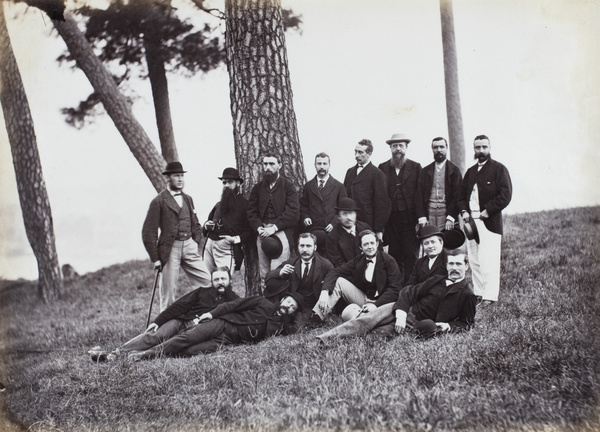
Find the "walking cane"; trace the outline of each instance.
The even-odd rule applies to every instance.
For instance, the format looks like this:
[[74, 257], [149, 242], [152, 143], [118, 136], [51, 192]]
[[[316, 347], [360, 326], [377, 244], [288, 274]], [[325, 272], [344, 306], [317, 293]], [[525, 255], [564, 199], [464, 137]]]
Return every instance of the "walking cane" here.
[[146, 326], [144, 330], [147, 329], [150, 323], [152, 308], [155, 296], [155, 294], [159, 277], [161, 272], [157, 267], [156, 271], [156, 275], [154, 283], [152, 292], [152, 296], [149, 309]]

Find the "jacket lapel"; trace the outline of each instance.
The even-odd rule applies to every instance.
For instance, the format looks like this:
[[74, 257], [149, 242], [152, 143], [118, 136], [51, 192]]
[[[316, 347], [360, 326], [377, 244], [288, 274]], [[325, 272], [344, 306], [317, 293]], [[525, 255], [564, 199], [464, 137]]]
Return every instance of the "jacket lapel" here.
[[163, 199], [166, 205], [172, 210], [176, 213], [179, 214], [181, 210], [181, 208], [175, 200], [175, 199], [172, 195], [168, 190], [164, 190], [165, 196], [164, 194]]

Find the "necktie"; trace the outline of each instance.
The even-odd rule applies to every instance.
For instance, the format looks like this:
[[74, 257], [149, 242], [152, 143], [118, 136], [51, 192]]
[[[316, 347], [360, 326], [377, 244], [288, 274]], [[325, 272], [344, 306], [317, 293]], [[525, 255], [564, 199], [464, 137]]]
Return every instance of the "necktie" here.
[[177, 192], [173, 195], [176, 196], [181, 196], [182, 194], [182, 192]]
[[320, 179], [319, 182], [319, 184], [318, 187], [320, 191], [324, 186], [324, 180]]
[[304, 269], [302, 277], [303, 280], [307, 278], [309, 270], [309, 263], [304, 263]]
[[368, 282], [372, 282], [374, 270], [374, 264], [372, 259], [367, 259], [367, 265], [365, 271], [365, 278]]

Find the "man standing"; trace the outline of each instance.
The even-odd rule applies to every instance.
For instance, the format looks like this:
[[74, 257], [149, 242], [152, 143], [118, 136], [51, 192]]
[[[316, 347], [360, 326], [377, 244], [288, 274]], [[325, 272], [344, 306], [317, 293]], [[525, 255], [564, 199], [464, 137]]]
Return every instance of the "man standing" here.
[[181, 162], [169, 162], [163, 174], [167, 177], [167, 188], [152, 200], [142, 229], [142, 237], [144, 245], [156, 269], [162, 272], [162, 282], [159, 293], [161, 312], [175, 300], [180, 267], [184, 270], [192, 287], [210, 286], [210, 275], [198, 250], [200, 240], [202, 235], [200, 225], [194, 207], [192, 197], [182, 192], [184, 185], [184, 171]]
[[322, 228], [328, 233], [332, 232], [335, 216], [335, 207], [341, 199], [346, 197], [346, 191], [343, 185], [329, 174], [330, 164], [330, 157], [325, 153], [318, 153], [315, 158], [315, 167], [317, 174], [313, 179], [309, 181], [304, 185], [303, 192], [300, 202], [300, 218], [306, 231], [312, 228]]
[[457, 197], [459, 192], [462, 176], [459, 168], [447, 159], [448, 144], [445, 138], [437, 137], [432, 140], [432, 147], [434, 162], [424, 168], [419, 179], [419, 189], [420, 195], [416, 200], [416, 213], [419, 225], [423, 226], [428, 223], [436, 226], [441, 230], [451, 230], [458, 219]]
[[217, 203], [208, 216], [208, 220], [204, 225], [205, 234], [207, 238], [203, 255], [207, 266], [210, 272], [217, 267], [227, 267], [231, 269], [239, 270], [241, 266], [244, 256], [242, 245], [247, 243], [252, 239], [253, 233], [247, 218], [247, 210], [248, 202], [242, 193], [241, 188], [243, 181], [236, 168], [225, 168], [222, 177], [219, 177], [223, 186], [221, 200]]
[[359, 209], [357, 214], [358, 220], [364, 222], [372, 228], [376, 233], [379, 240], [383, 239], [383, 233], [385, 226], [390, 214], [391, 206], [390, 200], [386, 192], [386, 176], [369, 161], [373, 152], [373, 145], [369, 139], [362, 139], [355, 147], [355, 158], [358, 164], [348, 170], [345, 177], [344, 184], [348, 197], [354, 200]]
[[378, 166], [387, 178], [387, 192], [391, 201], [391, 214], [385, 228], [385, 236], [384, 240], [389, 246], [389, 255], [394, 256], [407, 281], [418, 255], [419, 245], [415, 230], [417, 224], [416, 209], [416, 201], [420, 199], [418, 192], [418, 185], [422, 169], [420, 164], [405, 157], [410, 140], [405, 134], [397, 133], [385, 142], [389, 144], [392, 155], [391, 159]]
[[503, 232], [502, 215], [501, 211], [510, 203], [512, 195], [512, 185], [508, 170], [505, 166], [491, 158], [491, 146], [488, 136], [480, 135], [474, 138], [474, 151], [477, 164], [468, 169], [462, 182], [458, 200], [458, 207], [465, 223], [469, 223], [473, 220], [477, 229], [478, 237], [467, 242], [467, 248], [471, 264], [473, 281], [475, 294], [481, 298], [485, 304], [490, 304], [498, 300], [500, 284], [500, 273], [501, 241]]
[[357, 220], [357, 207], [355, 201], [350, 198], [342, 198], [336, 208], [338, 223], [335, 224], [333, 229], [327, 237], [326, 244], [327, 251], [326, 255], [334, 267], [338, 267], [361, 254], [360, 242], [358, 236], [359, 232], [372, 229], [365, 223]]
[[[263, 157], [264, 178], [252, 188], [248, 205], [247, 214], [250, 225], [258, 234], [257, 244], [261, 285], [264, 290], [264, 281], [267, 273], [278, 266], [290, 257], [290, 251], [293, 246], [293, 229], [299, 218], [299, 201], [298, 194], [293, 184], [279, 173], [281, 167], [279, 157], [272, 154]], [[278, 258], [272, 259], [265, 254], [261, 247], [263, 240], [270, 236], [276, 236], [282, 244], [282, 251]]]
[[266, 289], [263, 295], [278, 303], [286, 295], [290, 293], [298, 293], [304, 298], [301, 305], [302, 311], [302, 318], [301, 325], [308, 323], [311, 317], [311, 310], [315, 305], [321, 292], [324, 279], [329, 271], [333, 269], [333, 265], [326, 259], [317, 253], [316, 237], [310, 233], [301, 233], [298, 240], [298, 257], [288, 260], [266, 275]]
[[378, 250], [378, 240], [376, 235], [373, 231], [367, 230], [358, 234], [361, 245], [362, 255], [356, 257], [352, 260], [328, 273], [324, 281], [319, 301], [313, 310], [322, 320], [326, 317], [341, 298], [350, 303], [354, 303], [364, 308], [364, 311], [372, 310], [381, 304], [379, 300], [386, 292], [394, 291], [398, 292], [402, 283], [402, 274], [393, 258], [386, 253]]

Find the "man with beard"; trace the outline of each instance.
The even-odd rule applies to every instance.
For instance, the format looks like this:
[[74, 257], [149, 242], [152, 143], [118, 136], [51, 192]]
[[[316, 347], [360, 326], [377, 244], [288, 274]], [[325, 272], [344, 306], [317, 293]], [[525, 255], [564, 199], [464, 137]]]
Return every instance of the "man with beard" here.
[[357, 220], [357, 207], [355, 201], [350, 198], [342, 198], [336, 208], [338, 221], [331, 232], [327, 237], [326, 245], [327, 251], [326, 255], [334, 267], [338, 267], [347, 262], [360, 255], [361, 251], [358, 235], [362, 231], [372, 229], [365, 223]]
[[404, 157], [411, 140], [404, 134], [396, 133], [387, 142], [390, 147], [392, 158], [379, 166], [380, 170], [387, 176], [387, 192], [391, 201], [391, 213], [386, 225], [384, 241], [389, 245], [389, 253], [397, 262], [404, 275], [406, 282], [417, 258], [419, 245], [415, 230], [417, 224], [416, 209], [416, 203], [420, 198], [418, 192], [418, 185], [422, 169], [420, 164]]
[[300, 219], [304, 225], [303, 230], [308, 231], [312, 228], [323, 228], [326, 233], [330, 233], [333, 228], [335, 216], [335, 207], [341, 199], [346, 197], [346, 191], [343, 185], [329, 174], [330, 164], [330, 157], [325, 153], [318, 153], [315, 158], [315, 167], [317, 174], [315, 177], [304, 185], [303, 192], [300, 202]]
[[256, 343], [267, 337], [295, 333], [299, 328], [296, 321], [302, 303], [298, 293], [290, 293], [277, 304], [273, 303], [261, 296], [242, 298], [221, 304], [209, 312], [203, 314], [198, 318], [199, 324], [152, 348], [142, 351], [129, 353], [128, 358], [133, 360], [150, 359], [163, 355], [172, 356], [191, 356], [203, 353], [213, 352], [223, 346], [242, 343]]
[[247, 243], [252, 239], [253, 233], [246, 214], [248, 202], [242, 194], [241, 187], [243, 181], [237, 169], [229, 167], [224, 169], [222, 177], [219, 177], [223, 186], [221, 200], [217, 203], [208, 216], [208, 220], [204, 225], [205, 235], [208, 234], [204, 252], [204, 259], [209, 270], [226, 266], [231, 269], [239, 270], [241, 266], [244, 256], [242, 245]]
[[477, 164], [468, 169], [462, 182], [458, 198], [458, 207], [466, 224], [475, 223], [477, 236], [467, 242], [467, 248], [471, 265], [475, 295], [479, 296], [485, 305], [492, 304], [498, 300], [500, 285], [500, 273], [501, 241], [503, 232], [502, 215], [501, 211], [510, 203], [512, 195], [512, 185], [508, 170], [504, 165], [492, 159], [490, 152], [491, 146], [488, 136], [480, 135], [474, 138], [474, 151]]
[[320, 294], [325, 277], [329, 271], [333, 269], [333, 265], [326, 259], [317, 253], [316, 237], [310, 233], [301, 233], [298, 240], [298, 257], [288, 260], [266, 275], [266, 288], [264, 296], [276, 302], [289, 293], [298, 293], [303, 296], [301, 325], [308, 323], [311, 317], [311, 310], [315, 305]]
[[335, 338], [363, 334], [371, 330], [376, 329], [381, 332], [389, 333], [395, 331], [400, 333], [407, 327], [415, 332], [420, 337], [428, 338], [439, 334], [451, 332], [456, 333], [469, 330], [473, 326], [476, 310], [476, 299], [468, 282], [465, 278], [468, 267], [468, 260], [466, 254], [458, 248], [447, 253], [446, 260], [446, 266], [447, 276], [437, 275], [428, 278], [423, 282], [413, 285], [409, 285], [400, 290], [395, 300], [392, 296], [386, 295], [382, 296], [381, 302], [387, 302], [376, 309], [344, 323], [316, 337], [324, 344]]
[[367, 139], [362, 139], [355, 147], [355, 158], [358, 164], [348, 170], [345, 177], [344, 184], [348, 197], [353, 199], [358, 207], [357, 218], [371, 227], [376, 233], [379, 240], [383, 239], [383, 234], [384, 228], [390, 214], [391, 205], [390, 200], [386, 192], [386, 178], [384, 174], [370, 162], [373, 151], [373, 145], [371, 141]]
[[446, 139], [442, 137], [437, 137], [432, 140], [432, 147], [434, 162], [424, 168], [419, 179], [419, 189], [420, 195], [416, 200], [416, 214], [420, 226], [431, 224], [436, 226], [441, 230], [450, 230], [454, 228], [455, 223], [458, 219], [457, 197], [462, 177], [460, 169], [447, 158], [448, 145]]
[[119, 355], [126, 354], [132, 351], [146, 350], [162, 343], [178, 334], [183, 332], [197, 324], [199, 316], [213, 309], [222, 303], [232, 301], [239, 298], [232, 290], [229, 269], [225, 267], [218, 267], [212, 273], [212, 283], [210, 287], [200, 287], [182, 297], [168, 307], [160, 314], [154, 320], [143, 333], [130, 340], [109, 354], [98, 347], [93, 348], [90, 352], [93, 361], [116, 360]]
[[[184, 185], [184, 171], [181, 162], [169, 162], [163, 174], [167, 177], [167, 188], [151, 201], [142, 230], [142, 237], [144, 245], [156, 270], [162, 272], [162, 282], [159, 290], [160, 310], [162, 311], [175, 300], [179, 273], [179, 268], [183, 269], [190, 283], [194, 287], [210, 285], [210, 275], [198, 249], [202, 234], [202, 229], [196, 214], [192, 198], [188, 195], [182, 192]], [[160, 238], [158, 234], [160, 229]]]

